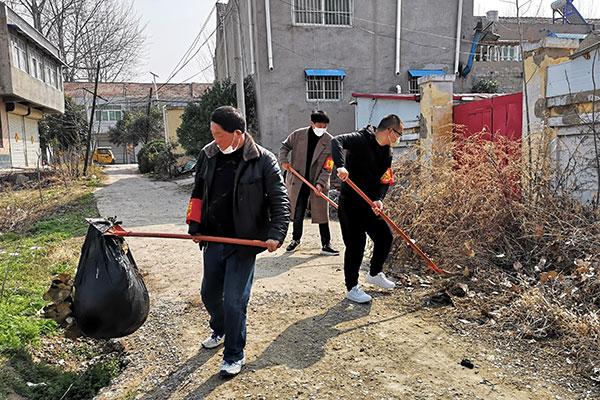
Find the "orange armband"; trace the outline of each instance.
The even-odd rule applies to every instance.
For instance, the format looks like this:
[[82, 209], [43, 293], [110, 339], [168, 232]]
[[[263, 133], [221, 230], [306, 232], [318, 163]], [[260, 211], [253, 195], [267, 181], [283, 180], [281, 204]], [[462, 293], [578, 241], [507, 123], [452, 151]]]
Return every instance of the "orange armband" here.
[[186, 217], [186, 223], [190, 225], [190, 222], [196, 222], [200, 224], [202, 215], [202, 200], [197, 198], [191, 198], [189, 202]]
[[381, 176], [380, 183], [382, 184], [390, 186], [394, 184], [395, 182], [393, 173], [391, 168], [388, 168], [382, 177]]

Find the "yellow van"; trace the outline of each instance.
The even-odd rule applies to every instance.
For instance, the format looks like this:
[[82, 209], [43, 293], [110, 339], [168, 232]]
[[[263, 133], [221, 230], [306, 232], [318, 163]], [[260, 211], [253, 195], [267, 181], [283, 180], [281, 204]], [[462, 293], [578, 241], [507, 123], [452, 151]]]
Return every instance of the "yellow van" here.
[[103, 164], [114, 164], [115, 162], [115, 158], [110, 147], [99, 147], [94, 150], [92, 157], [92, 160], [98, 163]]

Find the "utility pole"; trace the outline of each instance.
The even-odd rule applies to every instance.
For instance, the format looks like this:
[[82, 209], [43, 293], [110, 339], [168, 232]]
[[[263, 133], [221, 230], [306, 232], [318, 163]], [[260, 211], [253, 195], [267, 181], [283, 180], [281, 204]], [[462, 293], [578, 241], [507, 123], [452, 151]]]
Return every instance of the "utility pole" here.
[[153, 87], [150, 87], [150, 89], [146, 113], [147, 113], [146, 125], [146, 138], [145, 142], [147, 143], [149, 140], [150, 119], [151, 103], [152, 101]]
[[235, 49], [236, 67], [236, 81], [237, 79], [236, 87], [237, 107], [241, 112], [244, 117], [246, 117], [245, 101], [244, 82], [244, 77], [242, 53], [241, 35], [240, 28], [241, 22], [241, 18], [239, 4], [236, 0], [236, 12], [235, 14], [237, 19], [234, 23], [235, 28], [236, 32]]
[[150, 71], [149, 72], [153, 77], [154, 88], [157, 104], [157, 106], [161, 108], [162, 114], [163, 123], [164, 137], [166, 143], [169, 143], [169, 140], [167, 128], [166, 110], [166, 104], [162, 106], [160, 106], [160, 104], [158, 94], [158, 89], [156, 83], [156, 79], [158, 75]]
[[98, 86], [100, 67], [100, 61], [97, 61], [96, 73], [94, 89], [92, 102], [92, 106], [89, 125], [88, 128], [88, 133], [86, 141], [86, 152], [85, 156], [83, 173], [85, 177], [87, 175], [87, 171], [90, 155], [90, 148], [91, 144], [92, 130], [94, 119]]

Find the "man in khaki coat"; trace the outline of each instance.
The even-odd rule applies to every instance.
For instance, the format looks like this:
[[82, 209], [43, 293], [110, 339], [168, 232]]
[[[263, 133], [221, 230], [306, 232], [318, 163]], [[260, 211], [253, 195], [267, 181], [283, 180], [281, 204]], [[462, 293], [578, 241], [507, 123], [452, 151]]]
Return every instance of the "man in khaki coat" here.
[[331, 143], [332, 137], [326, 130], [329, 123], [329, 117], [322, 111], [317, 111], [311, 114], [311, 125], [294, 131], [283, 141], [279, 155], [279, 161], [283, 169], [288, 170], [286, 176], [286, 184], [291, 204], [293, 227], [293, 233], [292, 240], [285, 251], [294, 252], [301, 242], [304, 216], [310, 200], [310, 205], [312, 222], [319, 224], [322, 248], [321, 255], [339, 255], [339, 252], [331, 247], [331, 236], [328, 222], [329, 218], [327, 201], [315, 193], [297, 177], [289, 171], [290, 166], [303, 176], [320, 191], [328, 193], [330, 182], [330, 176], [333, 166], [333, 161], [331, 157]]

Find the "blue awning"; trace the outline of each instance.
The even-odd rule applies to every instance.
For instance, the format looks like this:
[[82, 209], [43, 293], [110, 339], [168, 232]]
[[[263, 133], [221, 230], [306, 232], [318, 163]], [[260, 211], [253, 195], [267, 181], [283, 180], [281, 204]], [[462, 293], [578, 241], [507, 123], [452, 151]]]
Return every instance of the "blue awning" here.
[[574, 33], [563, 33], [551, 32], [547, 35], [550, 37], [554, 37], [562, 39], [569, 39], [582, 40], [586, 38], [588, 34]]
[[346, 75], [345, 70], [341, 69], [306, 69], [305, 72], [306, 76], [326, 76], [339, 77], [343, 79]]
[[411, 69], [407, 71], [411, 76], [412, 77], [419, 77], [435, 75], [444, 75], [446, 71], [442, 70], [435, 70], [415, 69]]

